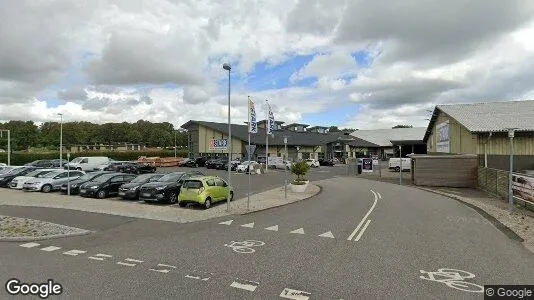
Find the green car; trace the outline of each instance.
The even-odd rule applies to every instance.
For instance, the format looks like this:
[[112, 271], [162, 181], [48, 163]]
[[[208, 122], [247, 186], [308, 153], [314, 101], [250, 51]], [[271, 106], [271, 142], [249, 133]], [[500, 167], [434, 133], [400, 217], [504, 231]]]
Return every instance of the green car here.
[[226, 181], [216, 176], [200, 176], [191, 178], [185, 181], [181, 187], [178, 198], [178, 202], [181, 207], [183, 207], [188, 203], [202, 204], [207, 209], [211, 207], [213, 203], [226, 200], [230, 192], [230, 201], [232, 201], [234, 195], [232, 187], [228, 185]]

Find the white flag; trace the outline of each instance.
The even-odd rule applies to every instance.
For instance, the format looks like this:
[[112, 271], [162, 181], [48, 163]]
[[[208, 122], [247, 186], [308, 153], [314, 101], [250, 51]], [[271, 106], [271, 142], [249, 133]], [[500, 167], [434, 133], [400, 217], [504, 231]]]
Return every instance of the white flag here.
[[249, 96], [248, 100], [249, 114], [249, 121], [248, 119], [249, 125], [249, 133], [256, 133], [258, 132], [257, 127], [257, 122], [255, 108], [254, 103]]
[[267, 135], [271, 135], [274, 134], [274, 129], [275, 121], [273, 112], [271, 107], [267, 100], [268, 110], [268, 114], [267, 131]]

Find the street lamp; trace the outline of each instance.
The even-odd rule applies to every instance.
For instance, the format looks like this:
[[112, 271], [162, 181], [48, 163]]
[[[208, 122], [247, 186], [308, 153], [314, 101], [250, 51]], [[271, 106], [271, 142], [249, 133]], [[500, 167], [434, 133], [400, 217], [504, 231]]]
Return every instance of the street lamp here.
[[177, 132], [175, 129], [174, 134], [174, 158], [177, 158], [177, 149], [176, 136]]
[[[231, 76], [231, 65], [228, 63], [224, 63], [222, 66], [223, 69], [228, 71], [228, 109], [227, 113], [228, 117], [228, 144], [227, 142], [228, 150], [228, 176], [227, 174], [228, 179], [227, 179], [229, 187], [231, 186], [231, 164], [232, 158], [231, 153], [232, 155], [232, 143], [231, 124], [231, 120], [230, 107], [231, 101], [230, 95], [231, 79], [230, 74]], [[227, 211], [229, 211], [230, 207], [230, 189], [228, 189], [227, 202]]]
[[[284, 192], [284, 196], [287, 201], [287, 186], [288, 182], [287, 175], [287, 167], [284, 162], [283, 165], [284, 163], [285, 179]], [[287, 136], [284, 136], [284, 146], [286, 161], [288, 160], [287, 143], [288, 141]]]
[[61, 169], [63, 167], [62, 160], [62, 130], [63, 118], [63, 114], [61, 113], [56, 114], [59, 115], [61, 120], [60, 123], [60, 159], [59, 164]]
[[513, 165], [514, 147], [513, 140], [515, 133], [516, 128], [507, 128], [508, 132], [508, 136], [510, 139], [510, 150], [509, 165], [510, 163], [509, 170], [508, 187], [509, 205], [509, 209], [512, 210], [513, 208], [513, 194], [512, 185], [513, 179], [512, 181], [513, 175]]

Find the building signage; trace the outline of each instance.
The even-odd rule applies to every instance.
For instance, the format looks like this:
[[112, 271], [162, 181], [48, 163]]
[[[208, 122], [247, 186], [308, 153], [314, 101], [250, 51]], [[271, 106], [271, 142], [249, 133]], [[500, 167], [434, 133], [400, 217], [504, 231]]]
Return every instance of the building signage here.
[[362, 172], [373, 172], [373, 159], [371, 158], [363, 158], [362, 161]]
[[534, 204], [534, 177], [528, 176], [526, 175], [513, 173], [512, 178], [512, 191], [514, 197], [527, 202]]
[[277, 166], [275, 165], [282, 165], [283, 163], [283, 158], [281, 157], [268, 157], [268, 164], [269, 166], [273, 165]]
[[208, 149], [212, 151], [227, 150], [228, 148], [228, 139], [212, 139], [209, 141], [209, 145]]
[[436, 125], [436, 152], [446, 153], [450, 153], [450, 126], [449, 121], [447, 121]]
[[250, 150], [248, 145], [247, 144], [245, 147], [245, 149], [248, 155], [249, 152], [251, 156], [252, 155], [253, 155], [256, 149], [256, 145], [250, 145]]

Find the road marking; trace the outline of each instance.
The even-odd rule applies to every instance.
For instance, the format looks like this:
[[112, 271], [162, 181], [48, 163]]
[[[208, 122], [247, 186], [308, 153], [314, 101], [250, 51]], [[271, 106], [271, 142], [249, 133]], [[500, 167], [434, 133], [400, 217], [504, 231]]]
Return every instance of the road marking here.
[[465, 279], [471, 279], [476, 277], [475, 275], [469, 272], [462, 270], [445, 268], [441, 268], [436, 272], [429, 272], [422, 270], [419, 272], [428, 275], [428, 277], [420, 276], [420, 279], [438, 282], [443, 283], [449, 287], [467, 292], [484, 293], [484, 287], [471, 282], [465, 281]]
[[111, 258], [112, 256], [113, 255], [101, 254], [100, 253], [93, 256], [88, 257], [88, 259], [103, 261], [106, 258]]
[[145, 261], [135, 259], [127, 258], [124, 260], [126, 261], [138, 263], [142, 263]]
[[361, 237], [365, 231], [371, 221], [369, 218], [364, 226], [357, 236], [355, 240], [355, 241], [359, 241]]
[[221, 222], [218, 224], [225, 225], [231, 225], [233, 221], [234, 220], [229, 220], [227, 221]]
[[248, 240], [241, 242], [233, 241], [232, 240], [230, 244], [224, 244], [225, 248], [226, 247], [232, 248], [233, 251], [239, 253], [244, 253], [248, 254], [253, 253], [256, 251], [253, 247], [261, 246], [265, 245], [265, 242], [261, 241], [253, 240]]
[[265, 228], [265, 230], [276, 231], [278, 231], [279, 228], [278, 225], [276, 225], [269, 227]]
[[[149, 269], [149, 270], [162, 273], [167, 273], [171, 270], [167, 269], [151, 269], [153, 268]], [[159, 264], [156, 266], [161, 267], [166, 267], [174, 269], [178, 268], [175, 266], [163, 264]]]
[[246, 224], [240, 226], [242, 227], [253, 228], [254, 226], [254, 222], [250, 223]]
[[358, 231], [371, 213], [375, 207], [378, 200], [378, 196], [372, 189], [371, 191], [374, 196], [374, 202], [370, 209], [369, 210], [363, 218], [356, 228], [347, 239], [348, 240], [352, 240], [352, 238], [356, 235]]
[[309, 299], [309, 295], [311, 295], [311, 293], [306, 292], [292, 289], [286, 288], [285, 288], [280, 295], [280, 297], [288, 299], [302, 300], [306, 300]]
[[44, 251], [50, 252], [55, 251], [59, 249], [61, 249], [61, 247], [51, 246], [47, 246], [49, 247], [42, 248], [39, 250]]
[[321, 237], [334, 238], [334, 236], [331, 231], [329, 231], [325, 233], [318, 235]]
[[136, 266], [136, 264], [130, 263], [120, 262], [115, 263], [117, 264], [131, 267]]
[[64, 255], [77, 256], [77, 255], [86, 253], [88, 251], [78, 250], [70, 250], [68, 251], [67, 251], [63, 253]]
[[378, 191], [377, 194], [380, 200], [381, 198], [382, 200], [382, 197], [380, 193]]
[[[195, 275], [188, 275], [190, 274], [185, 275], [186, 278], [198, 280], [204, 281], [208, 281], [213, 274], [211, 273], [210, 273], [199, 271], [194, 270], [193, 273]], [[205, 274], [204, 276], [201, 274]]]
[[21, 244], [20, 247], [29, 248], [31, 248], [36, 247], [40, 245], [39, 243], [35, 243], [31, 242], [29, 243]]
[[303, 228], [299, 228], [299, 229], [294, 230], [289, 233], [301, 234], [305, 234], [305, 233]]
[[241, 283], [234, 281], [233, 282], [230, 286], [236, 288], [245, 290], [253, 292], [257, 287], [257, 283], [256, 285], [248, 283]]

